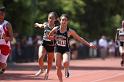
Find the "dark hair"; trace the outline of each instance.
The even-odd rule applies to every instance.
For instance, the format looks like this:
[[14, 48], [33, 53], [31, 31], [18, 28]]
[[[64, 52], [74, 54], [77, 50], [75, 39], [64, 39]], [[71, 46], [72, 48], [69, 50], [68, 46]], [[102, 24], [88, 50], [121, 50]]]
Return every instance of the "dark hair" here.
[[6, 10], [7, 9], [3, 6], [0, 6], [0, 11], [1, 11], [5, 12]]
[[48, 15], [53, 15], [57, 20], [58, 16], [56, 12], [51, 12], [47, 15], [50, 16]]
[[66, 17], [69, 21], [69, 15], [67, 14], [63, 14], [59, 17], [61, 18], [62, 17]]

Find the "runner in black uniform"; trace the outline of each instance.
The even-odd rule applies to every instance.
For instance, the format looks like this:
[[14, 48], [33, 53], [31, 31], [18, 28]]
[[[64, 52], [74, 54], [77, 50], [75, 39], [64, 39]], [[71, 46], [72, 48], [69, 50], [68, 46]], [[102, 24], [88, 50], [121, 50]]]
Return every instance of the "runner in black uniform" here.
[[35, 75], [35, 76], [39, 76], [42, 72], [43, 74], [44, 66], [43, 68], [44, 64], [43, 60], [45, 55], [48, 54], [47, 56], [47, 60], [48, 64], [44, 79], [48, 79], [49, 70], [51, 69], [54, 56], [54, 40], [52, 40], [48, 39], [48, 35], [51, 30], [55, 27], [55, 26], [54, 22], [55, 24], [57, 14], [54, 12], [50, 12], [48, 16], [48, 23], [41, 24], [35, 23], [35, 27], [36, 26], [43, 28], [44, 28], [43, 42], [41, 46], [40, 44], [39, 50], [39, 54], [38, 52], [39, 58], [39, 62], [38, 60], [40, 69]]
[[[68, 37], [71, 36], [72, 36], [79, 41], [84, 44], [90, 47], [95, 48], [96, 48], [94, 45], [89, 43], [78, 35], [74, 30], [70, 29], [66, 26], [68, 26], [69, 19], [68, 21], [68, 15], [64, 14], [62, 16], [61, 14], [60, 21], [60, 26], [58, 27], [54, 27], [49, 34], [49, 37], [54, 35], [55, 37], [56, 35], [55, 41], [56, 39], [55, 48], [55, 60], [57, 72], [57, 75], [59, 79], [59, 82], [63, 82], [61, 68], [62, 68], [61, 63], [62, 65], [62, 59], [63, 61], [64, 68], [66, 73], [65, 72], [66, 77], [69, 77], [69, 73], [68, 70], [69, 66], [70, 54]], [[62, 58], [63, 56], [63, 60]]]
[[62, 33], [60, 31], [60, 27], [59, 25], [56, 33], [56, 42], [55, 46], [56, 44], [55, 48], [55, 52], [60, 52], [62, 54], [66, 53], [64, 52], [69, 52], [70, 51], [69, 46], [69, 42], [68, 33], [68, 29], [70, 28], [67, 28], [67, 31], [66, 31]]
[[121, 59], [121, 66], [124, 66], [124, 21], [122, 21], [122, 27], [117, 29], [117, 33], [116, 34], [115, 40], [119, 45], [119, 53], [120, 53], [122, 61]]
[[[67, 28], [67, 31], [63, 32], [64, 33], [60, 32], [60, 27], [59, 25], [56, 33], [56, 41], [55, 48], [55, 52], [58, 52], [62, 54], [66, 54], [69, 56], [67, 58], [66, 55], [65, 55], [65, 59], [62, 59], [65, 61], [63, 61], [65, 65], [65, 62], [68, 62], [70, 59], [70, 53], [67, 52], [70, 52], [70, 48], [69, 41], [68, 32], [69, 28]], [[67, 65], [64, 66], [65, 72], [65, 77], [68, 78], [69, 76], [69, 69]]]

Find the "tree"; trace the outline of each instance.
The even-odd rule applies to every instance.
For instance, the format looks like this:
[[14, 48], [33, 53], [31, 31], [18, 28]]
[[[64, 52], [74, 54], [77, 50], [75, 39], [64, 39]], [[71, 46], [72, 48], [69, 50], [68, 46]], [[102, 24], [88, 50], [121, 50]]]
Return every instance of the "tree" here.
[[15, 32], [17, 32], [21, 34], [22, 35], [32, 35], [33, 33], [33, 29], [32, 27], [34, 22], [35, 16], [35, 0], [10, 0], [12, 1], [8, 0], [4, 0], [4, 3], [7, 9], [7, 19], [11, 21], [14, 31]]
[[70, 15], [70, 22], [69, 27], [74, 29], [82, 36], [88, 36], [88, 38], [93, 39], [99, 38], [102, 34], [104, 34], [112, 38], [115, 36], [116, 28], [119, 27], [120, 27], [122, 19], [124, 18], [124, 1], [122, 0], [64, 0], [66, 1], [60, 0], [1, 0], [5, 5], [7, 9], [7, 17], [5, 18], [11, 22], [15, 32], [18, 32], [23, 35], [27, 35], [38, 34], [42, 33], [42, 31], [38, 29], [39, 30], [34, 30], [33, 27], [34, 22], [37, 22], [42, 23], [46, 21], [47, 21], [47, 16], [49, 12], [53, 11], [57, 12], [59, 16], [63, 13], [66, 13]]

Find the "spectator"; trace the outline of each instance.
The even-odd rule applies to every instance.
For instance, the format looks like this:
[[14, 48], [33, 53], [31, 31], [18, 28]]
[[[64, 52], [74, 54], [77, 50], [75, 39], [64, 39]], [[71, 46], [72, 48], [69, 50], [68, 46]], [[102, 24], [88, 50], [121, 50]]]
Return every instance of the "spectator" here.
[[109, 47], [108, 52], [110, 57], [115, 56], [115, 44], [113, 40], [111, 40], [108, 44], [108, 49]]
[[102, 59], [106, 59], [105, 58], [107, 54], [108, 43], [106, 37], [107, 36], [102, 35], [104, 36], [100, 36], [102, 37], [100, 38], [98, 43], [99, 47], [100, 55]]

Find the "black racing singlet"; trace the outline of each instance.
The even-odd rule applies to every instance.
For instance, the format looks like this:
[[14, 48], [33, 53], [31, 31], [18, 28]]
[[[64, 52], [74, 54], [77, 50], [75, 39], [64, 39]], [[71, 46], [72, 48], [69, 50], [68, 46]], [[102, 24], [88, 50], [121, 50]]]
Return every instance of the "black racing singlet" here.
[[52, 29], [51, 28], [47, 26], [47, 27], [44, 28], [44, 29], [43, 42], [43, 44], [51, 46], [54, 46], [54, 41], [49, 39], [48, 40], [48, 35], [49, 33]]
[[56, 34], [56, 39], [55, 48], [55, 52], [59, 52], [63, 54], [63, 53], [68, 52], [69, 52], [69, 41], [68, 34], [68, 28], [67, 30], [67, 31], [66, 31], [63, 33], [60, 32], [60, 28], [59, 27], [61, 26], [58, 26], [58, 28]]

